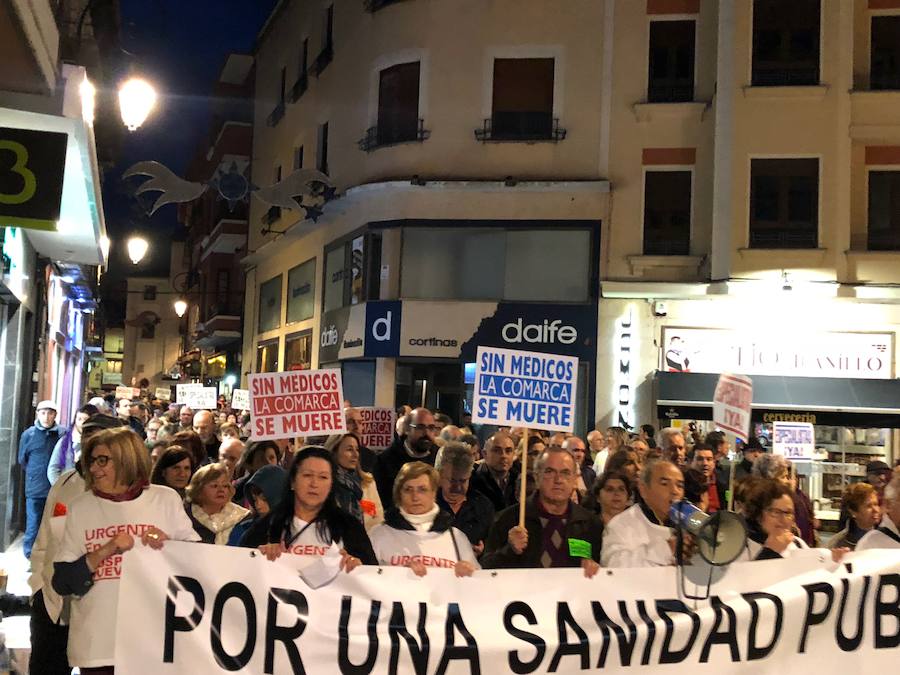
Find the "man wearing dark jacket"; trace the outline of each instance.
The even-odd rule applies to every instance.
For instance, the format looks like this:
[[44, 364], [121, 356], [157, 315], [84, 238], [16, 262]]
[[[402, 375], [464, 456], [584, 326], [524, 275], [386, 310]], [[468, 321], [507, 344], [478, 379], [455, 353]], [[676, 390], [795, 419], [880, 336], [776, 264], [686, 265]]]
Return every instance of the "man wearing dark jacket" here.
[[373, 474], [381, 501], [385, 511], [393, 504], [393, 486], [395, 478], [404, 464], [414, 461], [421, 461], [433, 466], [437, 452], [437, 447], [434, 442], [437, 431], [432, 413], [424, 408], [417, 408], [410, 413], [409, 433], [405, 437], [399, 438], [386, 450], [377, 456], [373, 470]]
[[51, 454], [56, 444], [66, 433], [66, 428], [56, 425], [57, 407], [53, 401], [45, 400], [38, 404], [35, 424], [24, 431], [21, 437], [18, 450], [18, 462], [25, 472], [26, 520], [26, 530], [24, 540], [24, 556], [30, 559], [32, 548], [40, 526], [45, 503], [51, 486], [47, 476], [47, 470]]
[[435, 467], [439, 473], [439, 486], [436, 502], [441, 510], [446, 512], [452, 516], [452, 525], [464, 533], [469, 540], [477, 557], [481, 554], [495, 515], [494, 507], [485, 496], [469, 488], [473, 465], [473, 459], [468, 446], [460, 442], [454, 441], [447, 443], [442, 449]]
[[484, 452], [486, 458], [474, 473], [471, 480], [471, 489], [482, 494], [489, 499], [497, 513], [518, 502], [515, 486], [518, 473], [514, 468], [514, 463], [516, 452], [516, 445], [511, 435], [502, 431], [496, 433], [486, 441]]
[[575, 458], [569, 451], [558, 447], [550, 447], [541, 454], [535, 463], [538, 487], [533, 497], [526, 502], [525, 527], [518, 527], [519, 506], [511, 506], [499, 514], [490, 532], [481, 561], [483, 568], [528, 568], [583, 567], [588, 578], [597, 573], [601, 553], [602, 523], [598, 517], [571, 501], [571, 495], [577, 482], [578, 470]]

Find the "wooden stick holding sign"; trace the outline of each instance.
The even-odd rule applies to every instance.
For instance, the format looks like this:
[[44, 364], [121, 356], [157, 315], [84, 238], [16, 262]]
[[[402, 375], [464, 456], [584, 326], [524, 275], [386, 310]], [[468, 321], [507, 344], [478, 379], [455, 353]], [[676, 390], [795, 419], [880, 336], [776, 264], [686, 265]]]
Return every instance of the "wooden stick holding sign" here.
[[[578, 368], [578, 359], [574, 357], [486, 347], [479, 347], [477, 351], [472, 423], [500, 426], [524, 427], [526, 435], [529, 428], [574, 433], [575, 404]], [[522, 442], [520, 484], [519, 526], [524, 527], [527, 492], [528, 452], [527, 436]]]

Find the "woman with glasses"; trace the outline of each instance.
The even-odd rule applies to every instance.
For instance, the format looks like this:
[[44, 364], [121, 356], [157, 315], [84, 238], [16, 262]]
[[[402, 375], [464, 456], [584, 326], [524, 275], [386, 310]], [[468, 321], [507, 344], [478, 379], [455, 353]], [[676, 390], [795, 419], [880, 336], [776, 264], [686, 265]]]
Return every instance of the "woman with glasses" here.
[[438, 473], [431, 465], [416, 461], [405, 464], [400, 470], [394, 482], [393, 497], [395, 505], [385, 512], [385, 523], [371, 530], [372, 545], [379, 563], [383, 565], [408, 567], [418, 576], [425, 576], [429, 567], [453, 568], [457, 577], [469, 576], [480, 567], [468, 538], [452, 525], [453, 519], [451, 515], [441, 510], [436, 502], [439, 479]]
[[796, 536], [793, 499], [790, 486], [780, 481], [756, 477], [752, 478], [744, 493], [743, 513], [746, 519], [748, 536], [745, 560], [761, 560], [788, 557], [797, 551], [809, 548], [804, 541]]
[[68, 653], [70, 666], [79, 667], [82, 673], [113, 672], [118, 594], [123, 557], [139, 542], [158, 550], [166, 539], [198, 541], [177, 493], [169, 488], [148, 483], [150, 465], [148, 452], [141, 438], [128, 428], [99, 432], [90, 437], [82, 451], [86, 491], [68, 504], [63, 540], [55, 559], [52, 586], [62, 596], [72, 596]]
[[194, 473], [186, 489], [185, 508], [196, 532], [204, 543], [222, 545], [227, 544], [233, 528], [249, 514], [249, 510], [232, 502], [233, 488], [228, 467], [222, 463], [204, 465]]

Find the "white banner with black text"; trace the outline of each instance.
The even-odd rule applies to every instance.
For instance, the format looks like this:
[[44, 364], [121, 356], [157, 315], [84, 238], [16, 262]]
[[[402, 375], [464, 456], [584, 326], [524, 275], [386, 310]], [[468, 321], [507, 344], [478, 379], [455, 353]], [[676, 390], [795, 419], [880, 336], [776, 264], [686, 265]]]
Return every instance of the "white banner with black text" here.
[[117, 627], [116, 669], [129, 675], [176, 673], [384, 673], [449, 674], [530, 673], [659, 673], [661, 664], [676, 672], [729, 674], [788, 672], [823, 675], [853, 672], [890, 672], [896, 668], [900, 635], [900, 551], [872, 551], [848, 556], [840, 566], [815, 550], [785, 560], [738, 563], [715, 571], [708, 600], [689, 599], [704, 595], [708, 572], [691, 568], [683, 579], [676, 568], [602, 570], [590, 581], [578, 570], [486, 570], [458, 580], [451, 570], [431, 569], [420, 579], [404, 568], [361, 567], [314, 591], [298, 576], [299, 558], [287, 555], [272, 563], [251, 550], [169, 541], [161, 553], [139, 546], [125, 555]]

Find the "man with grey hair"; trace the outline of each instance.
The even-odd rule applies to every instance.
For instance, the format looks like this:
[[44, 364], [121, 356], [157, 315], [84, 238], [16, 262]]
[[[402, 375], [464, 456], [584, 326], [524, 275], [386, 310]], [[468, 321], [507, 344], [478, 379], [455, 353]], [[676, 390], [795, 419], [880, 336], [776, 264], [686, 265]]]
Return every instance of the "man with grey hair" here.
[[440, 509], [453, 516], [453, 525], [467, 536], [476, 555], [481, 554], [496, 512], [491, 503], [486, 497], [474, 490], [469, 491], [469, 481], [471, 477], [474, 463], [469, 446], [459, 441], [451, 441], [446, 443], [437, 457], [435, 467], [439, 473], [439, 487], [436, 501]]
[[686, 447], [684, 435], [680, 430], [672, 427], [668, 427], [660, 430], [658, 444], [663, 454], [663, 458], [673, 463], [680, 468], [684, 468], [686, 464]]
[[607, 525], [603, 533], [602, 564], [606, 567], [649, 567], [671, 565], [675, 563], [675, 539], [670, 528], [669, 511], [672, 504], [682, 500], [684, 495], [684, 480], [681, 470], [672, 462], [665, 460], [656, 460], [645, 464], [640, 476], [639, 489], [642, 500], [613, 518]]
[[862, 537], [856, 547], [856, 551], [872, 549], [900, 549], [900, 498], [900, 475], [895, 475], [884, 489], [884, 503], [883, 514], [880, 525], [870, 531]]
[[537, 490], [525, 505], [525, 527], [519, 527], [519, 505], [514, 505], [499, 513], [490, 531], [481, 563], [484, 568], [540, 568], [583, 567], [586, 577], [592, 577], [599, 568], [600, 549], [603, 527], [599, 517], [571, 501], [571, 496], [577, 482], [578, 470], [576, 461], [571, 452], [560, 447], [550, 446], [541, 453], [535, 463]]
[[385, 510], [393, 506], [393, 489], [394, 481], [402, 466], [409, 462], [418, 460], [434, 466], [437, 449], [434, 441], [438, 431], [433, 414], [427, 408], [417, 408], [409, 414], [408, 434], [398, 437], [390, 447], [378, 455], [372, 472]]
[[217, 462], [219, 458], [219, 452], [220, 440], [217, 436], [217, 426], [213, 414], [208, 410], [200, 410], [194, 414], [193, 421], [193, 431], [198, 434], [203, 445], [209, 462]]

